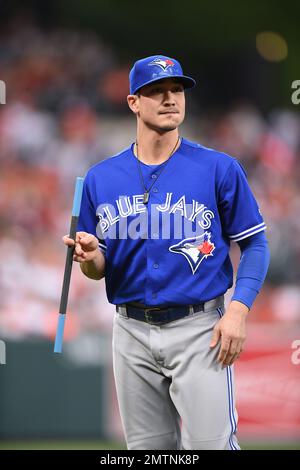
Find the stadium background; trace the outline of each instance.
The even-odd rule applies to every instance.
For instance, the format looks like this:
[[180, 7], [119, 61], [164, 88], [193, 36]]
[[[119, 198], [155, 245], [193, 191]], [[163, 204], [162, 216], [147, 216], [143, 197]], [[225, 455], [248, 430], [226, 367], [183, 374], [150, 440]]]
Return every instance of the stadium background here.
[[[113, 382], [110, 348], [113, 308], [106, 299], [103, 281], [95, 282], [84, 279], [76, 265], [73, 273], [63, 356], [53, 355], [53, 346], [65, 256], [60, 237], [68, 231], [75, 176], [84, 175], [90, 165], [116, 152], [134, 140], [135, 122], [125, 103], [130, 63], [143, 56], [160, 53], [178, 58], [188, 72], [199, 84], [187, 98], [188, 115], [182, 129], [182, 135], [235, 156], [242, 162], [267, 223], [271, 254], [271, 263], [266, 283], [249, 316], [246, 349], [236, 366], [236, 377], [241, 441], [244, 448], [300, 448], [300, 372], [299, 356], [293, 347], [300, 338], [299, 324], [300, 314], [300, 129], [299, 106], [292, 102], [292, 82], [299, 79], [300, 36], [299, 29], [300, 6], [293, 2], [215, 2], [193, 1], [152, 2], [145, 4], [135, 1], [69, 0], [47, 2], [13, 1], [0, 3], [0, 79], [6, 83], [6, 104], [0, 104], [0, 337], [6, 344], [6, 364], [0, 364], [0, 449], [69, 448], [120, 449], [124, 447]], [[236, 246], [232, 246], [232, 257], [236, 267], [240, 256]]]

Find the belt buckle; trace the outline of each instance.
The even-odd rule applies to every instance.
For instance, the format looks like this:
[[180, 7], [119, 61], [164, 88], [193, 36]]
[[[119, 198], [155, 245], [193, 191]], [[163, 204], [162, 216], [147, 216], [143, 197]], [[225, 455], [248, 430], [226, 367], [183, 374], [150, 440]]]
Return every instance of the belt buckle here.
[[162, 309], [159, 307], [151, 307], [153, 308], [148, 308], [144, 309], [144, 314], [146, 321], [146, 322], [151, 324], [151, 321], [148, 321], [152, 319], [148, 317], [150, 316], [148, 315], [150, 311], [158, 311]]

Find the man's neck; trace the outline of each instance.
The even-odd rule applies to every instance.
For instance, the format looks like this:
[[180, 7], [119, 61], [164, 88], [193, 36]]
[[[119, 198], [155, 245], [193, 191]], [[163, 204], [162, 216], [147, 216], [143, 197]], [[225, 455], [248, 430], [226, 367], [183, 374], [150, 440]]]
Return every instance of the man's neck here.
[[134, 151], [139, 160], [146, 164], [153, 165], [160, 164], [164, 162], [169, 158], [171, 154], [175, 152], [180, 144], [178, 132], [177, 128], [176, 130], [168, 132], [162, 135], [156, 134], [140, 135], [138, 134]]

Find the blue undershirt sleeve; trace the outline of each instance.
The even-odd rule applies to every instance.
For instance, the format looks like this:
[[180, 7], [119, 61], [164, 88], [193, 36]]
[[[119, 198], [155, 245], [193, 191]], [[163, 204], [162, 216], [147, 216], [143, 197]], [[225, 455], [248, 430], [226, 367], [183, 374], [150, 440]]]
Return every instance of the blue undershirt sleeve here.
[[264, 282], [269, 265], [270, 257], [267, 238], [264, 232], [260, 232], [238, 242], [241, 252], [241, 256], [236, 278], [236, 283], [234, 293], [231, 300], [237, 300], [244, 304], [250, 309]]

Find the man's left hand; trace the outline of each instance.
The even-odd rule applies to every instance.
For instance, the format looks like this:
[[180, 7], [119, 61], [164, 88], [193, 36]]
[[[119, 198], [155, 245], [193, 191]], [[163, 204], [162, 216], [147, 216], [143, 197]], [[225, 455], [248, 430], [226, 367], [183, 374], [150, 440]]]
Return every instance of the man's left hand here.
[[249, 308], [241, 302], [233, 300], [230, 304], [224, 315], [216, 324], [213, 331], [212, 341], [209, 347], [214, 348], [221, 340], [221, 345], [219, 354], [217, 360], [223, 367], [227, 366], [231, 366], [234, 362], [241, 354], [246, 337], [246, 319]]

